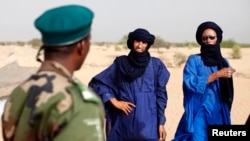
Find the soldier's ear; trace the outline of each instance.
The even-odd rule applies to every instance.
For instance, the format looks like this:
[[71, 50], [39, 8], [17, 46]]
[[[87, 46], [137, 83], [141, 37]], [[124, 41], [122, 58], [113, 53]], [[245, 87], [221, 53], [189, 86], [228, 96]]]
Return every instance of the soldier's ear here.
[[88, 34], [87, 36], [77, 43], [78, 52], [80, 55], [85, 54], [83, 53], [87, 51], [85, 50], [88, 50], [89, 46], [88, 48], [90, 40], [91, 37], [91, 34]]
[[85, 42], [85, 40], [82, 40], [78, 42], [76, 48], [77, 49], [77, 53], [80, 55], [84, 54]]

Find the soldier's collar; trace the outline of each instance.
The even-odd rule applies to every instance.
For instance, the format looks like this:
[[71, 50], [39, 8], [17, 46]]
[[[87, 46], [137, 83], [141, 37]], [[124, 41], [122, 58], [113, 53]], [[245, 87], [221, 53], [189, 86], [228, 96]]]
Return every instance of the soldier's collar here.
[[52, 71], [60, 74], [64, 76], [70, 80], [72, 81], [72, 77], [70, 73], [64, 66], [57, 62], [53, 61], [44, 61], [38, 72], [45, 71]]

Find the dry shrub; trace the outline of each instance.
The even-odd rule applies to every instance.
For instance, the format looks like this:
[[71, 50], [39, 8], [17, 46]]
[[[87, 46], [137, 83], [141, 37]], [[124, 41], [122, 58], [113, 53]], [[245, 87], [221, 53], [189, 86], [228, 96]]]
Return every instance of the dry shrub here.
[[178, 52], [174, 54], [174, 61], [175, 65], [179, 67], [180, 66], [186, 62], [186, 59], [187, 57], [184, 53]]
[[239, 45], [235, 45], [232, 47], [232, 51], [231, 55], [232, 59], [240, 59], [242, 57], [241, 54], [240, 46]]

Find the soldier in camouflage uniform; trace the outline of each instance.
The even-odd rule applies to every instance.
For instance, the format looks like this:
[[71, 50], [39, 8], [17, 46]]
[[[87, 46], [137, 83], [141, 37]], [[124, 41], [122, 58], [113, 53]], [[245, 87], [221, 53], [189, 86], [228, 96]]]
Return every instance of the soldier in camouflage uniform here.
[[[75, 78], [73, 76], [74, 71], [80, 69], [88, 53], [90, 45], [90, 31], [92, 20], [94, 15], [92, 11], [85, 7], [77, 5], [68, 5], [64, 6], [58, 7], [46, 11], [35, 20], [35, 27], [41, 32], [43, 45], [38, 52], [37, 59], [42, 62], [41, 66], [36, 74], [33, 75], [20, 85], [13, 90], [5, 106], [4, 112], [2, 116], [2, 122], [3, 136], [5, 141], [91, 141], [104, 141], [104, 109], [102, 103], [97, 95], [92, 90], [88, 89]], [[39, 59], [40, 50], [44, 50], [44, 62]]]

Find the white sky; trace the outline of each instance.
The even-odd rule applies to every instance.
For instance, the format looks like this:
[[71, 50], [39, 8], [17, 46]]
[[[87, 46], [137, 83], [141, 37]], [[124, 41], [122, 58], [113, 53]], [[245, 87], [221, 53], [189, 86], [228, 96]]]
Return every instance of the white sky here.
[[113, 41], [118, 41], [125, 35], [139, 27], [146, 28], [153, 34], [160, 37], [169, 42], [196, 42], [195, 37], [195, 33], [198, 26], [201, 23], [208, 20], [213, 21], [220, 25], [224, 32], [223, 34], [224, 40], [232, 39], [239, 43], [250, 43], [250, 0], [22, 0], [0, 0], [0, 41], [28, 41], [34, 38], [40, 38], [40, 34], [34, 27], [33, 23], [36, 18], [46, 10], [56, 6], [68, 4], [79, 4], [87, 6], [94, 11], [95, 15], [92, 30], [92, 41], [102, 41], [106, 42]]

